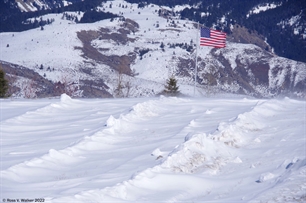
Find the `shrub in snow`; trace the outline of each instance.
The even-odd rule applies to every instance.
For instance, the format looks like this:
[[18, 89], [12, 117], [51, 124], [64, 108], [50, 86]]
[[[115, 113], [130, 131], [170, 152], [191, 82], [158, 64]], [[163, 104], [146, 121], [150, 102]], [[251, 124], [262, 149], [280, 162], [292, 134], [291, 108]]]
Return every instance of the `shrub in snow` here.
[[24, 79], [20, 81], [20, 83], [21, 93], [22, 91], [24, 95], [23, 96], [28, 99], [31, 99], [37, 97], [36, 93], [37, 91], [37, 86], [34, 80], [32, 79]]
[[61, 80], [59, 83], [59, 85], [61, 93], [64, 93], [70, 96], [71, 97], [81, 97], [82, 95], [82, 90], [80, 90], [79, 83], [80, 85], [79, 76], [76, 72], [69, 73], [65, 72], [63, 72], [61, 76]]

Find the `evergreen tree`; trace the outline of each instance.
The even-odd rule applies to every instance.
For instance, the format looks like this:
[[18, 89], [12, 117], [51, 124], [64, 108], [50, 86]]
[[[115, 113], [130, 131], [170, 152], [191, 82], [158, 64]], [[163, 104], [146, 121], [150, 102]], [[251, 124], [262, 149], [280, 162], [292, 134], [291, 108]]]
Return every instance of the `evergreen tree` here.
[[179, 94], [179, 89], [178, 91], [179, 87], [177, 85], [177, 81], [174, 76], [171, 76], [167, 81], [167, 83], [166, 83], [164, 92], [166, 95], [175, 96]]
[[5, 73], [1, 68], [0, 66], [0, 98], [8, 97], [7, 96], [8, 86], [8, 82], [5, 78]]

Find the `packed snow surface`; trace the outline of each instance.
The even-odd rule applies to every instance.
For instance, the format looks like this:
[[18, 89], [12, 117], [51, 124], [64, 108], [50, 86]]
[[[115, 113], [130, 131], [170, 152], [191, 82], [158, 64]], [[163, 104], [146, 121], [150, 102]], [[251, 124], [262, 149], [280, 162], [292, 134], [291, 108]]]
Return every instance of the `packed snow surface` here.
[[46, 202], [201, 202], [301, 202], [306, 200], [306, 159], [305, 150], [306, 118], [306, 102], [287, 98], [281, 99], [263, 100], [227, 95], [204, 98], [187, 98], [165, 97], [122, 99], [73, 99], [64, 94], [60, 98], [27, 100], [1, 100], [1, 164], [0, 199], [7, 202], [12, 201], [38, 200]]

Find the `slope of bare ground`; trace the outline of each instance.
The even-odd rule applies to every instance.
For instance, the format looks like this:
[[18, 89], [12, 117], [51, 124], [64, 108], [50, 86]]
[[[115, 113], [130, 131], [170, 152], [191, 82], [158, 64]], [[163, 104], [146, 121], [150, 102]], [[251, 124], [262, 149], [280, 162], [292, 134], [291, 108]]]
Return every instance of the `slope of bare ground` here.
[[[6, 78], [9, 82], [9, 89], [8, 91], [9, 95], [18, 95], [25, 92], [31, 91], [36, 93], [29, 95], [25, 95], [22, 97], [31, 98], [37, 97], [40, 98], [59, 96], [64, 93], [68, 94], [65, 90], [65, 85], [60, 82], [55, 83], [43, 77], [36, 72], [28, 68], [21, 66], [2, 61], [0, 61], [0, 67], [4, 70]], [[103, 80], [87, 81], [89, 80], [79, 80], [80, 89], [83, 93], [83, 96], [88, 98], [97, 97], [106, 97], [108, 98], [113, 96], [107, 92], [108, 87], [104, 84]]]
[[227, 38], [233, 42], [243, 43], [250, 44], [254, 44], [268, 51], [271, 51], [271, 47], [265, 42], [265, 38], [257, 33], [256, 31], [252, 31], [242, 26], [236, 24], [236, 25], [233, 26], [232, 32]]
[[[278, 63], [272, 62], [275, 60], [275, 56], [268, 52], [261, 49], [245, 49], [243, 54], [235, 56], [235, 59], [226, 57], [226, 51], [220, 51], [217, 49], [212, 49], [207, 58], [202, 58], [198, 57], [198, 64], [197, 68], [198, 72], [197, 77], [197, 83], [206, 87], [210, 87], [226, 91], [231, 91], [240, 94], [245, 94], [260, 97], [264, 97], [274, 95], [283, 95], [303, 97], [305, 94], [305, 89], [306, 79], [301, 80], [299, 75], [304, 73], [300, 71], [303, 66], [302, 63], [289, 63], [284, 59]], [[179, 75], [190, 77], [194, 77], [195, 59], [189, 59], [179, 58], [177, 66]], [[235, 68], [232, 67], [234, 60]], [[228, 89], [229, 85], [233, 88]], [[296, 96], [293, 92], [297, 92]]]
[[[0, 61], [0, 65], [3, 70], [4, 70], [5, 74], [6, 77], [9, 82], [9, 95], [15, 94], [19, 92], [23, 87], [29, 89], [29, 88], [33, 88], [33, 90], [37, 90], [36, 92], [36, 96], [40, 98], [60, 95], [60, 94], [55, 87], [55, 86], [51, 81], [46, 79], [34, 71], [25, 67], [9, 63], [2, 61]], [[20, 82], [17, 81], [20, 80]]]
[[126, 19], [122, 25], [118, 30], [118, 33], [111, 33], [109, 29], [104, 28], [100, 28], [99, 31], [92, 31], [94, 30], [84, 31], [84, 30], [77, 33], [78, 38], [82, 41], [83, 45], [82, 47], [75, 47], [76, 49], [80, 49], [83, 53], [83, 57], [86, 59], [91, 59], [99, 63], [102, 63], [119, 72], [123, 74], [131, 75], [131, 71], [130, 64], [134, 62], [136, 55], [135, 53], [126, 53], [126, 55], [118, 56], [120, 55], [113, 55], [109, 56], [105, 55], [100, 51], [104, 51], [102, 47], [99, 51], [91, 45], [91, 42], [96, 39], [110, 39], [116, 42], [116, 43], [124, 45], [129, 42], [134, 42], [134, 39], [128, 37], [127, 35], [138, 30], [138, 24], [130, 19]]

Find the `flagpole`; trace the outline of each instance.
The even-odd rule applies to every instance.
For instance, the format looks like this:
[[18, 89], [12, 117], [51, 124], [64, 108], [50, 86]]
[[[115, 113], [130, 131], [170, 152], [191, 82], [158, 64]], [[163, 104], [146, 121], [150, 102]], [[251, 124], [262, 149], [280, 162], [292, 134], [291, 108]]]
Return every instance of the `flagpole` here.
[[194, 97], [195, 95], [196, 87], [197, 73], [197, 60], [198, 56], [197, 53], [198, 49], [199, 37], [199, 23], [198, 21], [197, 31], [196, 46], [196, 52], [195, 67], [195, 74], [194, 89]]

